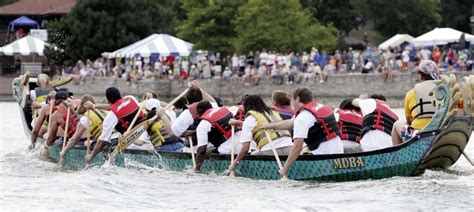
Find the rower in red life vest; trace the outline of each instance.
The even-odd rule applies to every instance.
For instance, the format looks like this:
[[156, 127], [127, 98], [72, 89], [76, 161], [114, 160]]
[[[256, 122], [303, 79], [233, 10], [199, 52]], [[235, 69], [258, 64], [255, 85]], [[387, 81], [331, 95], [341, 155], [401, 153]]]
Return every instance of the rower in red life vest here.
[[391, 134], [394, 123], [398, 120], [398, 116], [388, 105], [384, 96], [375, 94], [366, 99], [360, 98], [353, 100], [353, 105], [359, 107], [361, 111], [364, 116], [363, 121], [361, 134], [362, 138], [360, 142], [363, 151], [369, 151], [381, 149], [393, 146], [392, 145], [392, 141]]
[[[122, 98], [120, 91], [114, 87], [108, 87], [105, 92], [106, 98], [109, 103], [110, 110], [103, 121], [102, 132], [91, 154], [86, 155], [85, 159], [86, 163], [90, 163], [90, 161], [94, 158], [96, 154], [100, 152], [106, 144], [112, 145], [110, 139], [114, 129], [122, 134], [126, 132], [138, 111], [139, 111], [139, 105], [137, 100], [133, 97], [129, 96]], [[144, 115], [140, 115], [134, 125], [141, 123], [144, 119]]]
[[232, 130], [229, 121], [234, 117], [239, 108], [235, 107], [229, 108], [225, 107], [213, 108], [209, 101], [202, 101], [197, 106], [197, 111], [201, 120], [196, 130], [196, 134], [198, 143], [197, 154], [197, 162], [196, 171], [199, 171], [207, 149], [208, 143], [211, 143], [216, 149], [219, 154], [231, 154], [232, 144], [232, 138], [234, 141], [234, 152], [239, 152], [241, 148], [241, 145], [239, 141], [240, 135], [240, 131], [234, 133], [233, 139], [232, 136]]
[[[47, 104], [41, 105], [41, 107], [39, 111], [38, 116], [34, 124], [32, 131], [31, 141], [31, 145], [28, 147], [30, 150], [35, 148], [35, 145], [38, 137], [45, 138], [46, 138], [48, 129], [48, 123], [50, 114], [50, 106], [52, 101], [54, 104], [56, 92], [54, 90], [49, 93], [47, 100]], [[53, 105], [53, 112], [55, 111], [55, 107]], [[62, 134], [62, 129], [60, 133], [58, 130], [58, 133]]]
[[272, 97], [272, 105], [273, 103], [272, 109], [273, 109], [279, 113], [283, 120], [287, 120], [292, 118], [295, 114], [295, 110], [292, 108], [291, 104], [291, 100], [289, 96], [286, 92], [279, 90], [277, 90], [273, 92]]
[[340, 136], [340, 130], [331, 107], [313, 101], [312, 92], [306, 88], [300, 88], [295, 90], [293, 95], [294, 107], [298, 109], [294, 119], [289, 120], [278, 123], [273, 123], [263, 127], [266, 128], [281, 129], [293, 127], [294, 133], [293, 137], [294, 143], [293, 147], [283, 168], [279, 170], [281, 175], [286, 175], [293, 162], [298, 158], [305, 142], [312, 154], [316, 155], [329, 154], [342, 154], [344, 151], [342, 142]]
[[197, 81], [192, 81], [192, 87], [190, 87], [185, 96], [187, 100], [188, 104], [186, 109], [176, 118], [172, 125], [172, 130], [173, 134], [179, 137], [183, 136], [187, 137], [188, 136], [193, 136], [193, 143], [196, 144], [197, 142], [195, 134], [196, 127], [198, 126], [200, 120], [197, 112], [196, 107], [199, 102], [203, 100], [208, 101], [215, 107], [218, 107], [213, 97], [209, 95], [209, 94], [199, 87]]
[[334, 114], [338, 121], [338, 125], [342, 134], [340, 136], [342, 141], [344, 149], [344, 153], [349, 153], [362, 152], [360, 145], [361, 135], [360, 135], [362, 127], [363, 116], [359, 108], [352, 105], [353, 99], [346, 99], [341, 102], [339, 107]]
[[[76, 112], [76, 108], [80, 105], [80, 100], [72, 99], [72, 92], [63, 90], [56, 92], [55, 99], [55, 103], [56, 111], [52, 114], [50, 126], [49, 135], [46, 142], [45, 148], [43, 153], [48, 156], [48, 146], [54, 143], [56, 136], [51, 135], [56, 135], [59, 127], [64, 129], [67, 121], [67, 117], [68, 109], [70, 114], [68, 122], [69, 122], [68, 127], [66, 134], [67, 137], [72, 137], [76, 130], [76, 127], [79, 117]], [[65, 135], [62, 133], [61, 137]]]

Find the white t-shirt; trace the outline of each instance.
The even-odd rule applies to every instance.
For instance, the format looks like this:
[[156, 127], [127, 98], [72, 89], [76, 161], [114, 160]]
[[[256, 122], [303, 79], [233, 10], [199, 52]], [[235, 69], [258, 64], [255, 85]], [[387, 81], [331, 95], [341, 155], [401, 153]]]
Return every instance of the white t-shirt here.
[[[365, 151], [370, 151], [374, 150], [381, 149], [393, 146], [392, 142], [391, 135], [388, 134], [380, 130], [370, 130], [363, 136], [360, 142], [362, 150]], [[363, 100], [359, 100], [359, 105], [362, 113], [364, 117], [369, 114], [373, 112], [376, 108], [376, 101], [373, 99], [365, 99]]]
[[[301, 138], [305, 139], [308, 138], [308, 131], [314, 124], [317, 120], [315, 116], [310, 112], [306, 110], [303, 110], [295, 117], [293, 134], [293, 138]], [[318, 148], [312, 151], [312, 154], [316, 155], [327, 154], [337, 154], [345, 152], [343, 148], [342, 142], [339, 136], [334, 138], [320, 144]]]
[[[193, 124], [194, 120], [189, 109], [186, 109], [174, 120], [171, 129], [172, 127], [172, 130], [173, 134], [179, 137], [180, 136]], [[211, 104], [213, 108], [217, 108], [218, 106], [216, 102], [211, 102]]]
[[[254, 139], [253, 141], [253, 137], [252, 130], [256, 127], [257, 123], [257, 119], [252, 115], [249, 115], [244, 121], [242, 127], [242, 132], [240, 138], [240, 142], [242, 143], [251, 142], [255, 143]], [[272, 143], [275, 148], [279, 148], [283, 147], [292, 146], [293, 144], [292, 139], [289, 137], [282, 137], [275, 139]], [[261, 151], [265, 151], [270, 150], [272, 149], [269, 142], [267, 144], [263, 146], [260, 150]]]

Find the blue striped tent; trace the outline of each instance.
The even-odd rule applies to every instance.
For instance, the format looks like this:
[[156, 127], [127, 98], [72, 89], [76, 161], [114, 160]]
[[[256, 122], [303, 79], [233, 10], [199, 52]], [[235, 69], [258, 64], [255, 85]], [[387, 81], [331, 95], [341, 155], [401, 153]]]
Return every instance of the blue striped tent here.
[[111, 58], [136, 57], [136, 56], [147, 57], [153, 56], [154, 57], [173, 55], [178, 56], [188, 56], [192, 49], [193, 44], [190, 43], [170, 35], [164, 34], [153, 34], [141, 40], [122, 48], [111, 53], [107, 53], [108, 57]]

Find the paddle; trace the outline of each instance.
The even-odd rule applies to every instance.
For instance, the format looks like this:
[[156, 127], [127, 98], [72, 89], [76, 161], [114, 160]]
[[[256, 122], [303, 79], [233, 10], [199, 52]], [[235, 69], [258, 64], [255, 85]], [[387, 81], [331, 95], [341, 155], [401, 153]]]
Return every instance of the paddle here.
[[[230, 163], [232, 166], [232, 164], [234, 160], [234, 140], [235, 126], [233, 125], [231, 125], [231, 131], [232, 129], [231, 134], [232, 138], [231, 139], [231, 159]], [[229, 172], [229, 176], [234, 177], [235, 177], [235, 172], [236, 171], [232, 170]]]
[[[116, 155], [124, 150], [140, 136], [157, 117], [158, 119], [158, 115], [157, 113], [154, 117], [139, 124], [130, 130], [129, 128], [120, 138], [117, 146], [111, 154], [109, 158], [109, 163], [112, 163], [115, 159]], [[186, 94], [189, 89], [186, 89], [174, 99], [166, 106], [162, 109], [163, 111], [164, 112], [170, 108], [181, 98]], [[132, 126], [134, 125], [129, 125]]]
[[[273, 142], [269, 134], [268, 135], [268, 131], [265, 131], [265, 134], [268, 140], [271, 147], [276, 160], [277, 164], [280, 170], [281, 169], [283, 168], [283, 166], [280, 159], [278, 154], [272, 142]], [[287, 175], [283, 175], [281, 179], [284, 180], [288, 180], [288, 179]]]
[[[67, 134], [69, 126], [70, 113], [70, 109], [68, 105], [67, 107], [67, 111], [65, 127], [64, 131], [63, 140], [62, 150], [63, 152], [66, 147], [67, 141]], [[64, 157], [62, 157], [59, 162], [60, 165], [61, 163], [61, 167], [64, 163]]]
[[[86, 129], [86, 137], [87, 141], [86, 139], [87, 154], [90, 154], [90, 145], [91, 147], [90, 134], [89, 129]], [[90, 117], [90, 110], [86, 110], [88, 111], [86, 112], [88, 117]]]
[[192, 139], [192, 137], [190, 136], [188, 137], [190, 146], [192, 161], [193, 167], [193, 171], [196, 167], [196, 162], [194, 150]]

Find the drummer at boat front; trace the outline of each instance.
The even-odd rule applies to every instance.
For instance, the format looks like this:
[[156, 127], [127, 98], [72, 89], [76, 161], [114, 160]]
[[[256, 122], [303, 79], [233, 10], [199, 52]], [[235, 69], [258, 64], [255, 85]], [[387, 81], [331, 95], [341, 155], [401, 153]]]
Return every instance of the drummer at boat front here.
[[261, 97], [257, 95], [251, 95], [246, 97], [244, 101], [245, 119], [242, 125], [242, 131], [240, 141], [242, 144], [242, 148], [238, 155], [229, 168], [230, 171], [235, 170], [236, 166], [244, 157], [247, 154], [251, 147], [251, 143], [254, 142], [258, 149], [250, 154], [254, 155], [273, 155], [272, 144], [279, 155], [288, 155], [293, 145], [293, 144], [289, 130], [279, 130], [269, 131], [267, 136], [266, 132], [260, 126], [273, 122], [283, 121], [280, 114], [266, 105]]
[[334, 154], [340, 154], [344, 153], [343, 145], [340, 136], [340, 130], [332, 109], [332, 107], [313, 101], [312, 92], [306, 88], [297, 88], [293, 94], [293, 105], [297, 110], [295, 117], [290, 120], [278, 123], [272, 123], [265, 126], [263, 128], [278, 129], [284, 129], [293, 127], [294, 133], [293, 137], [294, 143], [293, 147], [283, 167], [279, 171], [282, 176], [287, 174], [293, 162], [298, 158], [302, 151], [304, 143], [306, 145], [313, 155]]
[[423, 60], [418, 67], [419, 80], [420, 82], [415, 85], [414, 88], [407, 92], [405, 98], [404, 108], [406, 119], [406, 121], [400, 120], [395, 123], [391, 134], [392, 136], [393, 145], [397, 145], [408, 140], [416, 135], [418, 131], [426, 127], [431, 120], [436, 111], [435, 107], [432, 103], [435, 98], [434, 95], [429, 95], [436, 87], [434, 81], [440, 79], [438, 72], [439, 72], [437, 64], [433, 61], [429, 60]]
[[[195, 171], [200, 171], [200, 168], [206, 154], [208, 145], [210, 142], [215, 147], [214, 152], [221, 154], [231, 154], [233, 147], [235, 152], [239, 152], [242, 145], [238, 141], [240, 137], [240, 131], [232, 133], [232, 128], [229, 122], [238, 112], [239, 108], [235, 106], [229, 108], [225, 107], [214, 108], [209, 101], [200, 101], [197, 106], [197, 112], [201, 120], [196, 129], [196, 134], [198, 143], [196, 164], [197, 164]], [[236, 144], [231, 144], [233, 140]]]
[[361, 95], [359, 98], [353, 100], [352, 104], [357, 107], [359, 107], [364, 117], [363, 118], [360, 144], [363, 151], [371, 151], [386, 148], [393, 146], [392, 143], [391, 133], [394, 123], [399, 119], [397, 115], [389, 106], [386, 99], [383, 95], [374, 94], [367, 98]]
[[[119, 133], [124, 134], [130, 126], [132, 122], [139, 110], [139, 104], [137, 100], [132, 96], [127, 96], [122, 98], [120, 91], [115, 87], [110, 87], [106, 89], [105, 94], [106, 98], [109, 103], [110, 110], [107, 114], [103, 121], [102, 128], [102, 132], [92, 152], [92, 153], [86, 155], [85, 158], [86, 163], [90, 163], [93, 159], [103, 148], [107, 144], [111, 145], [111, 137], [114, 129], [118, 131]], [[144, 114], [140, 114], [137, 119], [133, 127], [137, 125], [142, 122], [145, 118]], [[95, 109], [95, 105], [92, 104], [91, 107]]]

